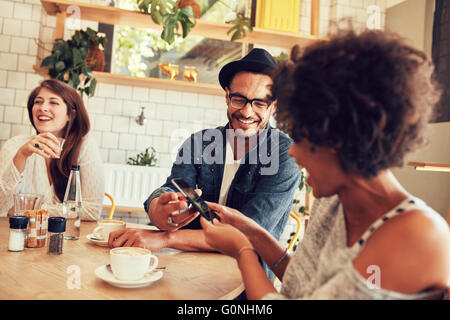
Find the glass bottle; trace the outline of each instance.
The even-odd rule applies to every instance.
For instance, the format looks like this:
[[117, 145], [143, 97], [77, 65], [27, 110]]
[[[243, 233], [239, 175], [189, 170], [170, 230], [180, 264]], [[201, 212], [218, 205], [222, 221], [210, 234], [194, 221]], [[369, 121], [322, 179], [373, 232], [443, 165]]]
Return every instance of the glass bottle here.
[[9, 240], [9, 245], [8, 250], [16, 252], [19, 251], [23, 251], [25, 243], [27, 226], [28, 224], [28, 217], [24, 216], [9, 216], [10, 229]]
[[63, 202], [63, 212], [66, 219], [66, 228], [65, 239], [70, 240], [76, 240], [80, 238], [81, 211], [82, 205], [81, 185], [80, 178], [79, 165], [72, 165], [70, 174], [67, 185]]
[[62, 254], [63, 251], [64, 233], [66, 229], [66, 219], [63, 217], [50, 217], [48, 220], [48, 249], [47, 254]]

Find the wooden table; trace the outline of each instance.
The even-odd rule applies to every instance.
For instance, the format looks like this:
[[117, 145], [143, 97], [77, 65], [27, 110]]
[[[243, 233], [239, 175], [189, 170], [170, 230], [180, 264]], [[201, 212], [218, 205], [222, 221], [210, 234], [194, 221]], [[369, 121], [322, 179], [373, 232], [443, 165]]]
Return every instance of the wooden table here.
[[[159, 266], [165, 266], [162, 278], [146, 287], [130, 289], [126, 289], [114, 287], [95, 276], [94, 270], [98, 267], [109, 263], [109, 248], [97, 246], [89, 241], [86, 237], [96, 226], [96, 222], [82, 222], [81, 229], [81, 236], [79, 240], [64, 240], [63, 255], [47, 255], [47, 248], [27, 248], [21, 252], [8, 252], [9, 227], [8, 218], [0, 218], [0, 299], [66, 299], [70, 300], [87, 299], [134, 299], [138, 300], [155, 299], [178, 300], [232, 299], [239, 295], [244, 289], [241, 276], [235, 260], [222, 254], [202, 252], [184, 252], [167, 249], [154, 253], [159, 257]], [[73, 288], [75, 272], [71, 270], [80, 270], [80, 289]]]

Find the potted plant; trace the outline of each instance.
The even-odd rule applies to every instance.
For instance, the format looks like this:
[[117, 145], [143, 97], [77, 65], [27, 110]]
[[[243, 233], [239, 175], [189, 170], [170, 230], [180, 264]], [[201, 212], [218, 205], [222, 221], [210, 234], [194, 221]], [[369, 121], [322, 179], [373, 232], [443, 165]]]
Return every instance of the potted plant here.
[[[139, 10], [150, 15], [154, 23], [164, 26], [161, 34], [161, 38], [171, 45], [175, 40], [175, 36], [178, 32], [179, 26], [182, 26], [182, 37], [185, 38], [196, 24], [196, 19], [200, 18], [202, 13], [201, 8], [195, 0], [137, 0]], [[227, 32], [228, 36], [231, 32], [231, 42], [246, 37], [248, 32], [252, 32], [253, 28], [250, 18], [245, 17], [243, 13], [236, 13], [233, 19], [226, 22], [233, 25]], [[218, 0], [227, 7], [231, 9], [227, 4], [222, 1]]]
[[149, 152], [150, 147], [149, 149], [148, 147], [144, 152], [137, 154], [135, 158], [131, 157], [129, 157], [127, 163], [128, 165], [147, 166], [152, 167], [156, 166], [157, 162], [156, 151], [152, 146], [151, 148], [151, 152]]
[[163, 30], [161, 34], [161, 38], [171, 45], [175, 41], [175, 36], [178, 32], [179, 27], [181, 24], [183, 39], [187, 36], [196, 23], [196, 18], [200, 18], [201, 14], [200, 6], [193, 0], [188, 1], [184, 0], [137, 0], [139, 9], [142, 12], [149, 14], [155, 23], [163, 26]]
[[97, 31], [89, 28], [86, 31], [82, 30], [77, 30], [70, 40], [56, 39], [50, 56], [45, 57], [41, 63], [41, 67], [48, 67], [50, 77], [63, 81], [79, 91], [81, 95], [86, 94], [90, 97], [94, 95], [96, 84], [96, 79], [92, 76], [92, 71], [102, 71], [105, 64], [104, 55], [103, 51], [107, 40], [104, 36], [99, 36]]

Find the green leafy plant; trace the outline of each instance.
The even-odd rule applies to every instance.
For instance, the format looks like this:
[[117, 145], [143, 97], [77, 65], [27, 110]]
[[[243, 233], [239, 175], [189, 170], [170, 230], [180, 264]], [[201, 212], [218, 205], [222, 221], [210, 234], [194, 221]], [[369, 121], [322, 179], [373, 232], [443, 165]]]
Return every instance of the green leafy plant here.
[[[156, 150], [152, 147], [148, 148], [143, 152], [138, 154], [137, 154], [135, 158], [131, 157], [128, 158], [127, 164], [132, 165], [153, 167], [157, 165]], [[149, 152], [149, 149], [151, 149], [151, 152]]]
[[227, 35], [231, 34], [232, 32], [231, 41], [233, 41], [238, 40], [246, 37], [248, 32], [252, 32], [253, 30], [253, 26], [252, 26], [250, 18], [245, 17], [242, 13], [237, 13], [235, 19], [228, 22], [226, 23], [230, 23], [234, 25], [227, 31]]
[[[185, 38], [196, 24], [196, 20], [201, 14], [200, 7], [195, 1], [179, 0], [136, 0], [140, 11], [150, 15], [154, 23], [164, 26], [160, 37], [171, 45], [175, 40], [175, 36], [179, 35]], [[226, 22], [234, 25], [228, 30], [227, 35], [231, 35], [231, 41], [239, 40], [246, 37], [248, 33], [253, 31], [253, 27], [251, 23], [251, 19], [246, 17], [241, 13], [236, 13], [235, 19]], [[218, 0], [222, 4], [232, 10], [233, 10], [228, 4], [222, 1]], [[181, 34], [178, 32], [180, 25], [182, 30]]]
[[[300, 241], [300, 240], [301, 239], [297, 238], [293, 246], [292, 247], [292, 251], [295, 251], [297, 248]], [[287, 242], [289, 245], [296, 232], [292, 232], [291, 234], [290, 232], [289, 239], [288, 238]]]
[[150, 15], [154, 23], [160, 25], [162, 22], [164, 16], [169, 13], [173, 9], [176, 4], [177, 0], [137, 0], [139, 10], [146, 13]]
[[163, 31], [160, 37], [170, 44], [174, 42], [175, 38], [175, 34], [178, 34], [179, 24], [182, 28], [182, 37], [186, 38], [190, 31], [196, 24], [194, 15], [192, 7], [188, 6], [183, 8], [175, 7], [174, 12], [166, 14], [163, 18]]
[[289, 57], [287, 53], [285, 52], [281, 52], [279, 55], [274, 57], [275, 60], [277, 64], [280, 63], [287, 61]]
[[[304, 219], [308, 219], [310, 215], [310, 211], [309, 213], [310, 208], [305, 205], [300, 205], [301, 201], [297, 199], [294, 198], [293, 203], [293, 212]], [[309, 194], [310, 194], [312, 190], [310, 186], [306, 183], [306, 176], [303, 171], [302, 172], [298, 188], [299, 193], [300, 192], [305, 188], [305, 192]], [[295, 251], [299, 243], [300, 239], [298, 238], [297, 238], [293, 246], [292, 250]], [[289, 236], [287, 243], [290, 244], [290, 243], [293, 238], [296, 232], [292, 232]]]
[[93, 77], [91, 67], [85, 62], [92, 47], [101, 47], [104, 49], [106, 42], [106, 38], [98, 35], [98, 32], [89, 28], [86, 31], [82, 30], [77, 30], [70, 40], [56, 39], [50, 56], [45, 57], [41, 63], [41, 67], [49, 67], [49, 77], [63, 81], [79, 91], [81, 95], [86, 94], [90, 97], [94, 95], [97, 80]]
[[[311, 193], [311, 188], [306, 182], [306, 177], [304, 173], [302, 172], [299, 184], [298, 189], [299, 192], [306, 188], [306, 190], [305, 190], [308, 194]], [[309, 208], [303, 205], [299, 207], [298, 208], [297, 212], [294, 212], [300, 216], [309, 216]], [[296, 199], [293, 200], [293, 205], [298, 205], [300, 204], [300, 200]]]
[[138, 7], [140, 11], [149, 14], [155, 23], [163, 26], [163, 30], [161, 34], [161, 38], [171, 45], [175, 40], [175, 35], [178, 35], [180, 25], [182, 29], [181, 37], [185, 38], [196, 24], [196, 20], [192, 6], [187, 6], [180, 8], [178, 5], [179, 1], [175, 0], [138, 0]]

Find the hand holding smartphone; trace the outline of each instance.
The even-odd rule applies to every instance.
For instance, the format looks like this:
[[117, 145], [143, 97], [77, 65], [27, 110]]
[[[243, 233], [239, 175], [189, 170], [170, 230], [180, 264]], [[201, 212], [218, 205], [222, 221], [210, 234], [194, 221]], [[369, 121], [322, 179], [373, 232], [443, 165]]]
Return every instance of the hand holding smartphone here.
[[215, 213], [211, 210], [209, 208], [202, 198], [193, 190], [187, 182], [180, 178], [171, 179], [172, 184], [176, 187], [183, 196], [187, 198], [192, 205], [199, 211], [201, 215], [209, 221], [211, 221], [215, 218], [219, 219]]

